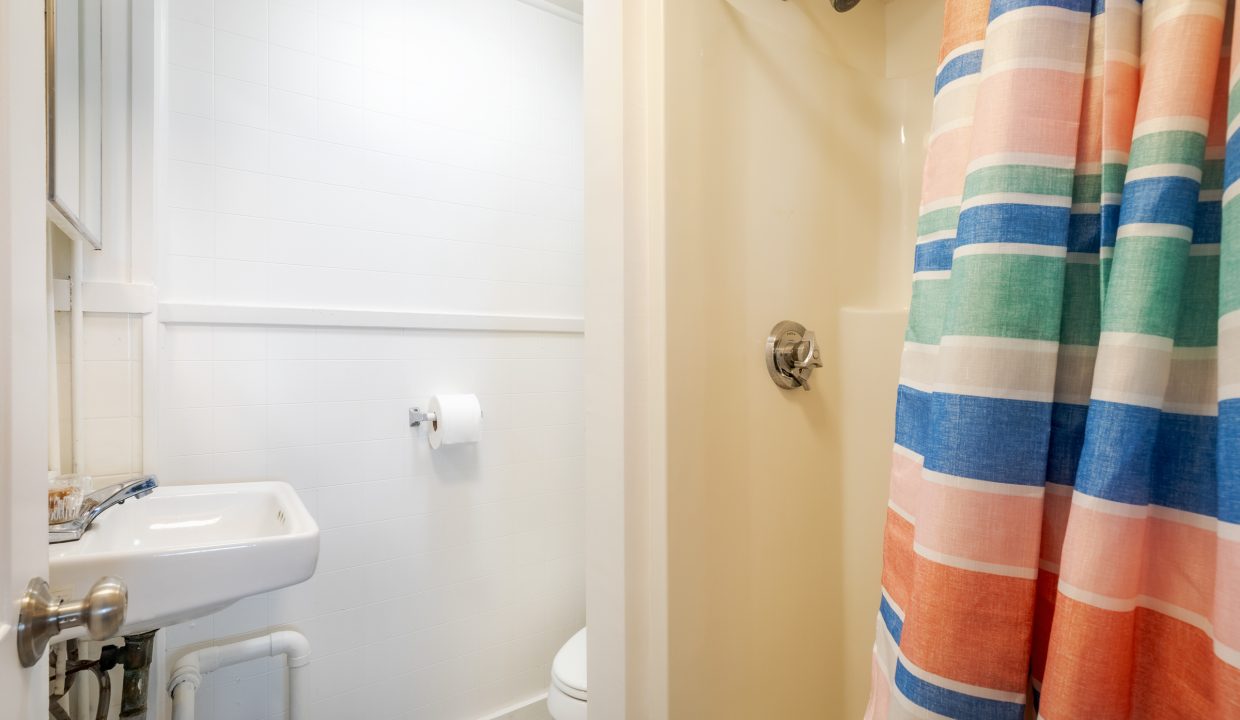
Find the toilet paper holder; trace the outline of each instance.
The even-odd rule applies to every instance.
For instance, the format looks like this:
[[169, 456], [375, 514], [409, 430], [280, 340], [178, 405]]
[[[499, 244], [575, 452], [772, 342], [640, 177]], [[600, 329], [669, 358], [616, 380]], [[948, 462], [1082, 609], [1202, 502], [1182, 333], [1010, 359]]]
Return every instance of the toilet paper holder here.
[[422, 422], [430, 422], [433, 428], [437, 418], [436, 413], [424, 411], [417, 407], [413, 407], [409, 409], [409, 423], [410, 427], [420, 427]]

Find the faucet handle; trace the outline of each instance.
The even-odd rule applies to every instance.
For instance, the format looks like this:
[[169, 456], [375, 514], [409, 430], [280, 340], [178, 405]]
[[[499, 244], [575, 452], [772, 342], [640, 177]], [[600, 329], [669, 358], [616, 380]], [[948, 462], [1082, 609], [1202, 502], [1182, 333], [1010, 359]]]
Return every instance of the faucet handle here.
[[142, 498], [154, 491], [158, 486], [158, 481], [155, 475], [147, 475], [105, 487], [88, 495], [83, 499], [78, 516], [71, 521], [49, 525], [49, 543], [53, 544], [78, 540], [101, 513], [114, 506], [123, 503], [132, 498]]
[[802, 388], [807, 391], [811, 389], [809, 381], [812, 370], [823, 365], [817, 345], [814, 331], [806, 331], [802, 338], [793, 348], [793, 362], [789, 372], [798, 379]]
[[83, 501], [83, 515], [87, 514], [98, 507], [121, 503], [131, 498], [141, 498], [151, 493], [159, 485], [156, 475], [147, 475], [104, 487], [86, 496]]
[[777, 324], [772, 330], [766, 344], [766, 362], [768, 371], [773, 381], [780, 387], [786, 389], [800, 388], [807, 391], [810, 389], [810, 377], [814, 369], [823, 365], [815, 334], [797, 322], [784, 321]]

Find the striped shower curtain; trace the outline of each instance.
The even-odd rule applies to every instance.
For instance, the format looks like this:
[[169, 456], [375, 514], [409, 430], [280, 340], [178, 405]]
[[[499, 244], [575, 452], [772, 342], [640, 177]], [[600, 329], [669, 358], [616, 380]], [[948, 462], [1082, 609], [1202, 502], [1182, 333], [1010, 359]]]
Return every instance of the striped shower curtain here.
[[1240, 718], [1240, 199], [1240, 93], [1229, 0], [949, 0], [937, 78], [933, 127], [924, 179], [912, 302], [902, 365], [869, 718], [970, 718], [1070, 720]]

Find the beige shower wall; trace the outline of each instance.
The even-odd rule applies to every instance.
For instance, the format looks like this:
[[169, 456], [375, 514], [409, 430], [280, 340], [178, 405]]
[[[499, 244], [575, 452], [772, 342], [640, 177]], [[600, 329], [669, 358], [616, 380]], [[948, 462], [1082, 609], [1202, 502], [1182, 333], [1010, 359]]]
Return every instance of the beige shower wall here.
[[[939, 29], [933, 0], [865, 1], [848, 15], [836, 15], [825, 0], [682, 0], [665, 4], [666, 68], [669, 689], [671, 718], [858, 718], [869, 687], [868, 635], [877, 601], [877, 569], [903, 306], [911, 259], [920, 151], [928, 110], [935, 42]], [[779, 391], [767, 377], [762, 347], [772, 324], [785, 318], [800, 321], [818, 333], [825, 360], [812, 392]]]
[[841, 426], [841, 504], [846, 510], [841, 521], [843, 602], [843, 657], [844, 677], [843, 718], [861, 718], [867, 699], [881, 561], [882, 531], [885, 518], [899, 361], [907, 315], [922, 172], [929, 133], [937, 50], [943, 15], [943, 3], [932, 0], [891, 0], [885, 7], [886, 72], [883, 140], [880, 144], [882, 183], [876, 294], [867, 300], [841, 309], [838, 352], [842, 383], [839, 401], [848, 421]]

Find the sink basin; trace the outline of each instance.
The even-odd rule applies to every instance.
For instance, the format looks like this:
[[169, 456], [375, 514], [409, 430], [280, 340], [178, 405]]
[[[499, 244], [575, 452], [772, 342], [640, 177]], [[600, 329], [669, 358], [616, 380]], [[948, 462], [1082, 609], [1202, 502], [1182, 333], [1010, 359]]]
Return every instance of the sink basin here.
[[[74, 600], [82, 598], [97, 579], [108, 574], [124, 581], [129, 589], [128, 610], [120, 635], [138, 633], [190, 620], [217, 611], [243, 598], [303, 582], [312, 576], [318, 560], [319, 528], [292, 487], [282, 481], [158, 487], [147, 497], [131, 500], [103, 512], [79, 541], [49, 545], [51, 591], [54, 596]], [[62, 639], [83, 635], [70, 631]]]

